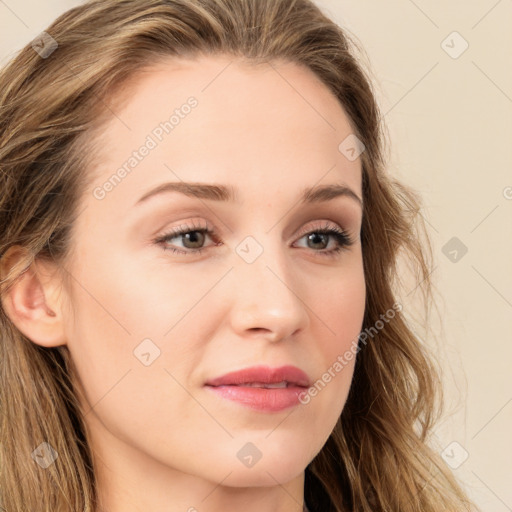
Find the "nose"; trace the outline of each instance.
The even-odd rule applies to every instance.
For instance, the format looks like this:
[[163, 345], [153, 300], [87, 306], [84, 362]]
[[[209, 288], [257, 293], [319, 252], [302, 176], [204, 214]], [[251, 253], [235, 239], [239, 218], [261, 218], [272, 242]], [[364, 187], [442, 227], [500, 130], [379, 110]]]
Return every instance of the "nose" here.
[[259, 258], [251, 263], [241, 260], [237, 261], [231, 277], [234, 282], [234, 289], [232, 306], [230, 312], [232, 329], [241, 337], [262, 337], [274, 342], [290, 337], [302, 330], [306, 329], [309, 324], [309, 317], [304, 288], [300, 286], [301, 282], [299, 275], [294, 275], [293, 270], [285, 259], [282, 248], [271, 250], [267, 247]]

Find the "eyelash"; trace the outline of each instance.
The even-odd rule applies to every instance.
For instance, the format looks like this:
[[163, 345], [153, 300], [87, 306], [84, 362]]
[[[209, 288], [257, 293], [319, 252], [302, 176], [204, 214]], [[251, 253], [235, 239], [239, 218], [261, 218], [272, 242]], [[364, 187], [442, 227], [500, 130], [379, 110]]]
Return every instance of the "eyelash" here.
[[[181, 226], [159, 236], [153, 240], [154, 244], [161, 245], [164, 251], [170, 251], [175, 254], [187, 255], [194, 254], [200, 254], [210, 246], [184, 251], [174, 247], [170, 247], [165, 244], [168, 240], [190, 233], [199, 232], [207, 235], [219, 246], [214, 231], [204, 226]], [[324, 227], [307, 231], [300, 236], [299, 240], [308, 235], [315, 234], [325, 234], [334, 237], [338, 245], [334, 249], [326, 250], [311, 250], [325, 257], [336, 257], [342, 251], [354, 244], [354, 241], [348, 233], [337, 227], [326, 224]]]

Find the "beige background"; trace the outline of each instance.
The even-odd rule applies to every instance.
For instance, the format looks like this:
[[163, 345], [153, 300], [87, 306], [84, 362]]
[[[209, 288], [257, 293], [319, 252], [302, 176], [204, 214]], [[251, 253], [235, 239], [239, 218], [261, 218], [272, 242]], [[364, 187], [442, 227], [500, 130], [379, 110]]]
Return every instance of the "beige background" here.
[[[382, 1], [342, 0], [317, 0], [317, 4], [361, 42], [369, 58], [382, 110], [391, 135], [392, 148], [390, 171], [420, 191], [424, 200], [423, 215], [427, 221], [436, 254], [432, 275], [438, 291], [444, 329], [428, 335], [425, 341], [436, 350], [443, 365], [448, 410], [436, 431], [439, 450], [483, 511], [496, 512], [512, 511], [512, 388], [510, 374], [512, 355], [512, 61], [512, 0], [449, 1], [443, 0], [392, 0]], [[0, 64], [4, 64], [18, 50], [42, 31], [59, 13], [81, 2], [65, 0], [0, 0]], [[445, 245], [454, 237], [468, 249], [464, 256], [456, 246]]]

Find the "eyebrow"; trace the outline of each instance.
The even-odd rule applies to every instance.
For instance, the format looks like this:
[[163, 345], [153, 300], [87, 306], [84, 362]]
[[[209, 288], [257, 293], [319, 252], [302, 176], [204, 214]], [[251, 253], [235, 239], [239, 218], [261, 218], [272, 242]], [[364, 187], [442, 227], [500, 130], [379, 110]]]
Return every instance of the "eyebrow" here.
[[[137, 201], [136, 205], [145, 202], [150, 198], [164, 193], [177, 192], [194, 198], [217, 201], [227, 201], [232, 202], [239, 201], [237, 192], [235, 188], [231, 186], [216, 184], [185, 182], [166, 182], [147, 192]], [[315, 203], [329, 201], [338, 197], [343, 196], [354, 199], [363, 208], [363, 201], [352, 189], [345, 185], [339, 184], [331, 184], [307, 188], [303, 189], [300, 198], [300, 203]]]

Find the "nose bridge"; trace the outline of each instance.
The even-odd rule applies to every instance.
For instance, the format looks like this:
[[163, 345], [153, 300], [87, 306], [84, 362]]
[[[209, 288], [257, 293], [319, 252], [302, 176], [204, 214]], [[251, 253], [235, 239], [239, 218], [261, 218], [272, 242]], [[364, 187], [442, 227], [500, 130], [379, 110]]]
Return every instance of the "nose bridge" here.
[[247, 236], [235, 249], [236, 254], [233, 277], [236, 292], [231, 314], [233, 328], [241, 333], [249, 329], [254, 330], [263, 330], [275, 340], [283, 338], [306, 326], [308, 321], [307, 309], [298, 289], [299, 282], [294, 278], [293, 271], [287, 259], [286, 248], [282, 240], [278, 240], [270, 234], [265, 235]]

